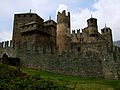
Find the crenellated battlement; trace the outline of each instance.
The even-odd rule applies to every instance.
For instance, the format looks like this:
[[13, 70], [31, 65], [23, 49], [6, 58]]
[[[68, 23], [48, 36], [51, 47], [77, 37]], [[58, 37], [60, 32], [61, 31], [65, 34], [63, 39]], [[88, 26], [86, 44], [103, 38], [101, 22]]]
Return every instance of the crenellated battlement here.
[[67, 13], [67, 15], [65, 10], [63, 10], [62, 13], [58, 12], [57, 17], [57, 24], [61, 24], [62, 23], [67, 24], [67, 27], [70, 28], [70, 12]]
[[44, 26], [52, 26], [56, 27], [57, 23], [53, 20], [48, 20], [44, 22]]
[[66, 15], [66, 11], [64, 9], [61, 14], [61, 12], [58, 12], [58, 16], [69, 16], [70, 12], [69, 11]]
[[81, 29], [75, 29], [77, 30], [72, 30], [72, 34], [80, 34], [81, 32], [80, 33]]
[[80, 42], [83, 42], [83, 32], [82, 34], [81, 29], [75, 29], [77, 30], [72, 30], [72, 32], [71, 37], [73, 42], [78, 42], [76, 43]]
[[75, 34], [76, 33], [75, 30], [72, 30], [72, 34]]
[[0, 48], [12, 48], [12, 40], [8, 41], [4, 41], [0, 42]]

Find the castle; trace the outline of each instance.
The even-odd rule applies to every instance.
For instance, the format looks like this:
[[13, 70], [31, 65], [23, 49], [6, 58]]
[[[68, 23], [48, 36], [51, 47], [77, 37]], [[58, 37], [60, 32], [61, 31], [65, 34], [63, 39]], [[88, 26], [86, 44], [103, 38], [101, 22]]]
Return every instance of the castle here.
[[21, 62], [21, 65], [26, 66], [31, 68], [42, 69], [47, 71], [61, 73], [61, 74], [78, 76], [87, 77], [98, 77], [114, 79], [119, 79], [120, 77], [120, 48], [114, 45], [113, 44], [112, 35], [112, 31], [109, 27], [105, 26], [102, 30], [101, 28], [101, 33], [98, 32], [97, 19], [92, 17], [87, 20], [87, 25], [88, 26], [83, 29], [82, 30], [78, 29], [76, 34], [75, 30], [72, 30], [72, 35], [70, 32], [71, 28], [70, 16], [70, 12], [66, 13], [65, 9], [62, 13], [58, 12], [57, 17], [57, 22], [54, 22], [56, 21], [50, 19], [46, 21], [35, 13], [24, 13], [16, 14], [14, 15], [13, 36], [11, 41], [0, 42], [0, 56], [2, 57], [5, 53], [10, 57], [15, 57], [20, 58]]

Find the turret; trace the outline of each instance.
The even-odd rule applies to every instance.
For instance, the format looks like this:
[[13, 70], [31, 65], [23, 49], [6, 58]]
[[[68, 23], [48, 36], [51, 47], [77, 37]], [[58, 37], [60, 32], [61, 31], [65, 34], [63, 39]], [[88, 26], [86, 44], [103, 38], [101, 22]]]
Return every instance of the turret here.
[[50, 43], [51, 45], [50, 44], [51, 48], [51, 52], [54, 51], [54, 46], [56, 49], [56, 31], [57, 25], [55, 21], [51, 20], [51, 17], [50, 19], [44, 22], [44, 28], [46, 33], [50, 35], [49, 39], [50, 37]]
[[56, 37], [56, 22], [52, 20], [48, 20], [44, 22], [44, 27], [46, 31], [46, 32], [52, 36]]
[[70, 40], [71, 42], [70, 35], [70, 13], [69, 11], [67, 16], [65, 11], [65, 9], [62, 13], [58, 12], [57, 17], [57, 35], [56, 39], [57, 47], [58, 51], [62, 52], [63, 51], [69, 51], [70, 49]]
[[108, 26], [107, 28], [105, 24], [105, 26], [102, 30], [101, 28], [101, 32], [103, 36], [109, 43], [110, 44], [112, 45], [113, 43], [112, 35], [112, 31]]
[[87, 20], [87, 23], [89, 32], [89, 36], [96, 37], [98, 32], [97, 19], [92, 17], [91, 15], [91, 18]]
[[[14, 48], [18, 46], [19, 46], [19, 44], [21, 41], [21, 30], [27, 30], [25, 29], [29, 30], [26, 28], [29, 28], [29, 25], [34, 22], [35, 22], [42, 26], [43, 25], [43, 21], [45, 21], [35, 13], [33, 13], [29, 12], [31, 13], [27, 13], [15, 14], [14, 17], [14, 23], [13, 30], [13, 34], [12, 38], [13, 42], [12, 43], [14, 44], [12, 44]], [[22, 26], [22, 29], [21, 28]]]
[[63, 23], [67, 25], [67, 28], [70, 28], [70, 13], [69, 11], [67, 16], [66, 13], [65, 9], [64, 11], [63, 9], [62, 13], [58, 12], [57, 17], [57, 23], [60, 24], [62, 23], [63, 25]]

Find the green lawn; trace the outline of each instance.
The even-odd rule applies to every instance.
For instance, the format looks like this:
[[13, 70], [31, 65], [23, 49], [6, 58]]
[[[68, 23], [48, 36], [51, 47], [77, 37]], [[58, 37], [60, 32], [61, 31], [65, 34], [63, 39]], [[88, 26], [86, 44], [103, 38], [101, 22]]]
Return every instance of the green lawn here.
[[120, 80], [110, 80], [98, 78], [86, 78], [80, 77], [66, 76], [59, 74], [49, 72], [36, 70], [27, 68], [21, 68], [21, 71], [29, 74], [33, 76], [40, 77], [45, 79], [49, 79], [54, 81], [62, 85], [66, 85], [68, 87], [72, 88], [76, 90], [120, 90]]

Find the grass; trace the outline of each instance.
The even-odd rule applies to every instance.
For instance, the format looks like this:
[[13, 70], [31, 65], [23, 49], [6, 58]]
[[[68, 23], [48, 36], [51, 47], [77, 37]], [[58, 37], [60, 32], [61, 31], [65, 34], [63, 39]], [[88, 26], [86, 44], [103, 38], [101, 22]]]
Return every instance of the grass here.
[[86, 78], [82, 77], [68, 76], [63, 75], [55, 73], [54, 73], [43, 71], [36, 70], [28, 68], [23, 68], [22, 66], [21, 70], [24, 72], [34, 76], [37, 75], [35, 76], [40, 77], [46, 79], [50, 79], [62, 85], [66, 85], [66, 86], [74, 89], [75, 87], [75, 90], [120, 90], [120, 80], [110, 80], [98, 78]]

